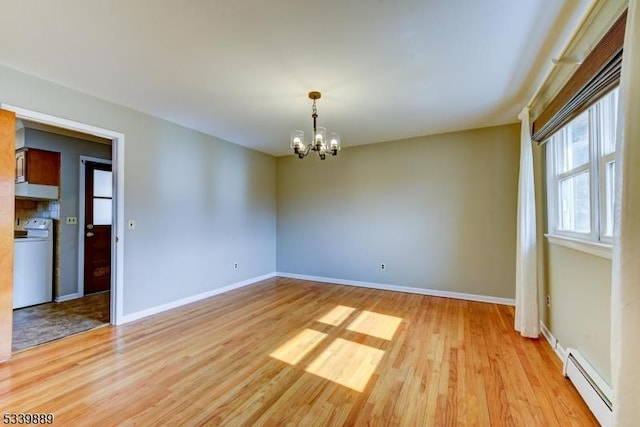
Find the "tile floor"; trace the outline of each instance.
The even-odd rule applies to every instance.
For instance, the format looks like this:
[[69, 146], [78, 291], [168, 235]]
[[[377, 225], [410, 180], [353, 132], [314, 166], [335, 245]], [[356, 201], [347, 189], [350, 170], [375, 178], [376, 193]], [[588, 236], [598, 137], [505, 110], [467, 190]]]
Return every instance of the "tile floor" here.
[[68, 301], [58, 303], [54, 302], [13, 310], [13, 339], [12, 348], [14, 352], [35, 346], [91, 329], [108, 324], [110, 315], [109, 310], [110, 292], [103, 292]]

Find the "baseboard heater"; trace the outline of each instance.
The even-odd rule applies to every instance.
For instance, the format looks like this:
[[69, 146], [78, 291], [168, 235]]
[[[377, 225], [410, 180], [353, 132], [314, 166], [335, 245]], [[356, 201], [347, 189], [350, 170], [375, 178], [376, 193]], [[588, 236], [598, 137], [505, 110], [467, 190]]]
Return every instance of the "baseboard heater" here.
[[595, 370], [581, 354], [578, 350], [569, 348], [566, 352], [566, 356], [563, 370], [564, 376], [570, 379], [598, 421], [603, 427], [607, 427], [611, 426], [612, 411], [612, 401], [611, 403], [612, 390]]

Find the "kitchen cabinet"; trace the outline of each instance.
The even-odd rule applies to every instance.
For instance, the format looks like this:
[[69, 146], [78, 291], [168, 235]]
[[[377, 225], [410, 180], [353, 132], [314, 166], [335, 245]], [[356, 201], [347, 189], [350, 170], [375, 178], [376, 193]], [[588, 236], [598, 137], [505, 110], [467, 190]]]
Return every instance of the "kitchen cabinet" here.
[[15, 194], [17, 198], [40, 200], [57, 200], [59, 196], [61, 153], [32, 148], [22, 148], [16, 150], [15, 177]]
[[16, 151], [16, 172], [15, 183], [24, 183], [55, 186], [59, 186], [60, 180], [60, 153], [32, 148], [23, 148]]

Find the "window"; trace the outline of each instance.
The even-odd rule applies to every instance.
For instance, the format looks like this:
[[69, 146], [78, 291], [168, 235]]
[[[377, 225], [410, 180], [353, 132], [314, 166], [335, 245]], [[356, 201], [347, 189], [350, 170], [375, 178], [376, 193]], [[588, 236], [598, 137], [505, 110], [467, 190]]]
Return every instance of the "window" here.
[[93, 225], [112, 225], [112, 190], [112, 172], [103, 170], [93, 169]]
[[618, 89], [615, 89], [563, 127], [550, 138], [547, 143], [548, 197], [549, 234], [564, 236], [601, 243], [610, 243], [613, 230], [613, 217], [615, 162], [615, 143], [618, 97]]

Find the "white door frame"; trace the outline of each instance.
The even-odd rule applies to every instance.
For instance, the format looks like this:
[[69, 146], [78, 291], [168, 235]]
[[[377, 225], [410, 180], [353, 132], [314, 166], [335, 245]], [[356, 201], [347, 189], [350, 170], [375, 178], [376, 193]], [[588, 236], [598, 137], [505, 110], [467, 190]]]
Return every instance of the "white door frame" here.
[[112, 140], [112, 158], [114, 186], [114, 221], [112, 229], [112, 255], [111, 268], [114, 273], [111, 277], [111, 306], [110, 320], [113, 325], [123, 324], [124, 250], [124, 155], [125, 135], [122, 133], [58, 117], [3, 103], [0, 108], [15, 112], [17, 119], [23, 119], [60, 128], [71, 130]]
[[84, 261], [85, 255], [84, 251], [85, 231], [84, 227], [85, 219], [85, 174], [86, 166], [85, 162], [89, 161], [89, 162], [112, 165], [112, 161], [101, 158], [80, 155], [79, 176], [78, 213], [78, 281], [77, 293], [80, 297], [84, 296]]

